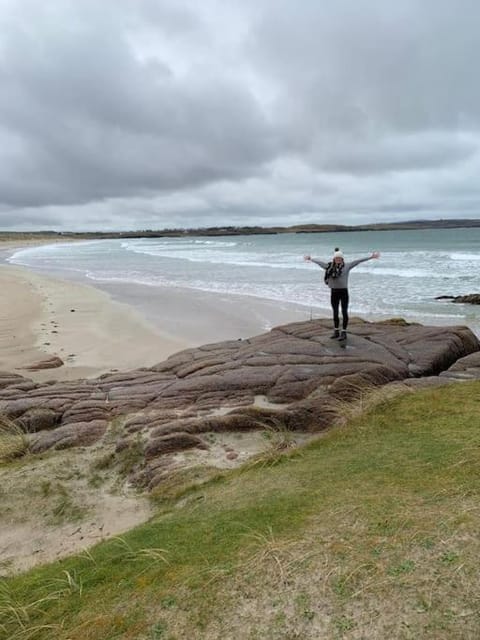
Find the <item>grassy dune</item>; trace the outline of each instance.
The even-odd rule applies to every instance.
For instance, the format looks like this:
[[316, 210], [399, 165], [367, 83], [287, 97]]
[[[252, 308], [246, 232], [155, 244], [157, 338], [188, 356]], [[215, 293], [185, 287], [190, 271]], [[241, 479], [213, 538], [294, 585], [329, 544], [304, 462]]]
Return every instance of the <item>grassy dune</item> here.
[[183, 483], [181, 493], [157, 495], [158, 511], [152, 522], [63, 562], [49, 565], [0, 583], [0, 637], [9, 639], [114, 640], [246, 639], [250, 640], [430, 638], [435, 640], [480, 638], [480, 583], [478, 561], [480, 550], [480, 383], [465, 383], [400, 395], [370, 408], [301, 450], [259, 458], [240, 470], [219, 474], [197, 487]]

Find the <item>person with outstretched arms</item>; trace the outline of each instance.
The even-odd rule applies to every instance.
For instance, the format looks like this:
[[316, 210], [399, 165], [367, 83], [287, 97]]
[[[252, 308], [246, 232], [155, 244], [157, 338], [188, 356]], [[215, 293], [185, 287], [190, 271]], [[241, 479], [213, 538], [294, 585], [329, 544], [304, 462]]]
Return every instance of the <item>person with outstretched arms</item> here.
[[[343, 252], [336, 247], [332, 259], [328, 262], [307, 255], [303, 256], [305, 261], [314, 263], [325, 270], [324, 281], [331, 291], [331, 304], [333, 313], [334, 332], [330, 338], [345, 341], [347, 336], [347, 330], [349, 318], [348, 313], [349, 298], [348, 285], [348, 277], [351, 270], [361, 263], [373, 259], [378, 259], [381, 254], [375, 250], [370, 256], [354, 260], [349, 262], [345, 262]], [[340, 331], [339, 307], [341, 306], [342, 316], [342, 328]]]

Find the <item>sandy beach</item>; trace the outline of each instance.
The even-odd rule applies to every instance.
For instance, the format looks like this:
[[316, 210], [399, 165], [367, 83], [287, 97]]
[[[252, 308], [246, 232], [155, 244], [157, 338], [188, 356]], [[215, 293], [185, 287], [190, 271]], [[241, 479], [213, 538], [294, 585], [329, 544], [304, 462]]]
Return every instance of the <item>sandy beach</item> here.
[[98, 287], [109, 294], [115, 301], [122, 301], [140, 311], [150, 324], [192, 346], [196, 346], [224, 340], [243, 339], [266, 332], [275, 326], [310, 319], [311, 312], [309, 307], [259, 298], [254, 296], [218, 293], [175, 287], [158, 287], [154, 288], [137, 284], [99, 283]]
[[[3, 302], [0, 320], [0, 370], [16, 372], [38, 381], [54, 379], [61, 380], [96, 376], [106, 372], [152, 366], [179, 350], [222, 340], [244, 338], [264, 332], [273, 326], [309, 318], [309, 310], [248, 297], [231, 296], [175, 289], [156, 290], [153, 295], [150, 287], [119, 285], [109, 285], [103, 290], [90, 286], [40, 275], [23, 268], [2, 264], [0, 268], [0, 281]], [[25, 368], [53, 356], [59, 356], [65, 364], [58, 368], [32, 371]], [[119, 297], [129, 303], [120, 302]]]
[[[37, 275], [22, 268], [0, 265], [0, 284], [2, 292], [2, 311], [0, 319], [0, 370], [15, 372], [38, 381], [54, 379], [61, 380], [96, 376], [112, 370], [126, 370], [155, 364], [177, 351], [190, 345], [174, 337], [160, 333], [130, 306], [113, 301], [108, 294], [91, 287]], [[28, 366], [56, 355], [65, 363], [61, 367], [36, 371], [28, 370]]]
[[[171, 287], [153, 289], [149, 286], [108, 283], [99, 283], [95, 286], [36, 273], [25, 268], [2, 263], [0, 267], [0, 281], [3, 302], [0, 320], [0, 370], [15, 372], [37, 381], [74, 379], [97, 376], [107, 372], [152, 366], [180, 350], [222, 340], [245, 338], [261, 333], [276, 325], [308, 319], [310, 313], [308, 308], [245, 296], [218, 294]], [[54, 356], [60, 357], [64, 364], [57, 368], [30, 370], [30, 366]], [[0, 257], [6, 258], [20, 247], [18, 243], [1, 242]], [[43, 244], [30, 242], [21, 245]]]

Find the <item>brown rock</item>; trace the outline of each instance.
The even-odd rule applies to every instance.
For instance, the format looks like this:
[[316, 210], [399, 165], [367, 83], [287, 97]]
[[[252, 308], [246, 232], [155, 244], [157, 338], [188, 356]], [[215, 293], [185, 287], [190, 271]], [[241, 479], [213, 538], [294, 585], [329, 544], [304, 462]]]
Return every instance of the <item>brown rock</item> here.
[[7, 372], [0, 371], [0, 389], [4, 389], [12, 386], [18, 389], [19, 388], [24, 385], [36, 385], [32, 381], [20, 375], [15, 374]]
[[30, 448], [33, 453], [38, 453], [50, 449], [63, 449], [80, 446], [90, 446], [97, 442], [105, 433], [108, 423], [105, 421], [98, 420], [86, 423], [75, 423], [59, 427], [51, 431], [45, 431], [37, 433], [32, 439]]
[[88, 422], [94, 420], [98, 420], [109, 419], [110, 410], [104, 399], [98, 400], [85, 400], [77, 402], [63, 413], [62, 424], [65, 424], [77, 422]]
[[35, 409], [43, 405], [34, 397], [24, 397], [26, 394], [18, 392], [10, 399], [4, 400], [0, 400], [0, 412], [4, 414], [9, 418], [14, 419], [22, 415], [30, 409]]
[[141, 470], [133, 473], [130, 480], [137, 486], [145, 487], [151, 490], [157, 486], [163, 481], [169, 477], [171, 471], [175, 465], [174, 460], [165, 456], [160, 458], [152, 459], [147, 467]]
[[382, 386], [390, 382], [399, 379], [395, 371], [387, 367], [371, 365], [358, 372], [350, 375], [343, 376], [335, 381], [328, 390], [331, 397], [343, 400], [349, 400], [357, 398], [367, 388]]
[[441, 373], [439, 377], [447, 379], [465, 380], [480, 379], [480, 352], [476, 352], [459, 359], [447, 370]]
[[51, 409], [43, 407], [30, 409], [22, 414], [21, 418], [17, 420], [18, 424], [22, 427], [25, 432], [29, 433], [33, 433], [44, 430], [49, 430], [55, 428], [59, 422], [61, 414]]
[[31, 364], [27, 366], [21, 367], [21, 369], [28, 370], [40, 370], [44, 369], [57, 368], [63, 366], [64, 364], [63, 360], [57, 356], [52, 356], [52, 357], [41, 360]]
[[179, 433], [156, 438], [152, 440], [145, 450], [146, 459], [156, 457], [163, 454], [176, 452], [192, 448], [208, 449], [208, 446], [199, 437], [186, 433]]

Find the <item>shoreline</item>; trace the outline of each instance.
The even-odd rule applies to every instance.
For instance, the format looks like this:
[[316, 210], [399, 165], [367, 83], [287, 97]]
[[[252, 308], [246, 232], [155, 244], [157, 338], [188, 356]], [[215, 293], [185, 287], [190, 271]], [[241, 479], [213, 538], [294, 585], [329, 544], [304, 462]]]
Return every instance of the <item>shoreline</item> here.
[[[243, 339], [269, 331], [272, 327], [316, 317], [325, 317], [330, 312], [288, 302], [282, 302], [246, 295], [205, 291], [178, 287], [152, 287], [148, 285], [94, 281], [78, 275], [52, 271], [44, 273], [22, 266], [9, 264], [6, 260], [18, 250], [35, 246], [52, 244], [48, 240], [40, 242], [31, 241], [22, 246], [13, 242], [0, 242], [0, 274], [2, 269], [41, 286], [43, 281], [50, 297], [56, 298], [54, 305], [59, 304], [64, 295], [55, 296], [55, 288], [65, 291], [70, 287], [74, 288], [82, 298], [85, 293], [89, 297], [97, 293], [105, 304], [111, 303], [119, 314], [121, 310], [133, 313], [145, 330], [145, 326], [164, 342], [166, 348], [159, 351], [163, 357], [138, 364], [137, 358], [134, 366], [115, 366], [123, 370], [156, 364], [179, 350], [225, 340]], [[36, 333], [43, 338], [41, 328], [37, 322]], [[55, 351], [49, 348], [49, 353], [60, 355]], [[89, 322], [97, 321], [91, 316]], [[0, 355], [3, 348], [0, 342]], [[0, 371], [2, 363], [0, 356]]]
[[[143, 285], [110, 284], [106, 286], [93, 286], [82, 281], [41, 274], [27, 268], [3, 263], [0, 267], [0, 285], [3, 291], [4, 309], [0, 323], [0, 370], [19, 374], [39, 382], [49, 380], [70, 380], [86, 377], [96, 377], [104, 373], [152, 366], [181, 350], [224, 340], [244, 339], [267, 331], [274, 326], [310, 319], [310, 310], [306, 307], [294, 308], [271, 301], [229, 294], [222, 294], [175, 288], [156, 289]], [[25, 367], [54, 356], [60, 357], [64, 363], [62, 367], [32, 371]]]
[[[331, 318], [331, 310], [286, 302], [281, 302], [248, 295], [205, 291], [176, 287], [152, 287], [148, 285], [91, 281], [84, 277], [69, 277], [60, 272], [41, 273], [22, 266], [11, 265], [5, 260], [19, 249], [54, 243], [46, 241], [0, 242], [0, 278], [4, 300], [4, 311], [0, 326], [0, 370], [19, 374], [37, 381], [78, 379], [84, 377], [96, 377], [104, 373], [152, 366], [181, 350], [226, 340], [243, 339], [266, 332], [275, 326], [316, 318]], [[59, 356], [65, 364], [58, 368], [29, 371], [23, 367], [52, 356]], [[367, 321], [385, 320], [373, 314], [360, 314]], [[442, 321], [421, 324], [446, 325]], [[417, 322], [415, 318], [407, 317], [406, 322]], [[475, 328], [467, 325], [476, 334]]]
[[[4, 301], [4, 312], [0, 322], [0, 370], [18, 374], [37, 382], [97, 377], [105, 373], [153, 366], [178, 351], [224, 340], [244, 339], [267, 331], [273, 327], [310, 318], [312, 312], [308, 307], [247, 296], [170, 287], [153, 289], [146, 285], [91, 282], [81, 277], [68, 278], [62, 273], [40, 273], [27, 267], [9, 264], [6, 260], [19, 249], [56, 243], [49, 240], [30, 240], [22, 243], [10, 241], [0, 242], [0, 280]], [[30, 370], [25, 368], [53, 356], [59, 356], [65, 364], [57, 368]]]
[[[170, 355], [191, 345], [157, 330], [144, 319], [142, 315], [128, 305], [115, 301], [105, 292], [90, 286], [57, 279], [35, 273], [24, 268], [1, 264], [0, 269], [0, 282], [3, 294], [3, 311], [0, 323], [0, 371], [15, 373], [37, 381], [78, 379], [84, 377], [96, 377], [107, 372], [153, 366]], [[63, 367], [33, 370], [25, 368], [53, 356], [58, 356], [64, 361]]]

